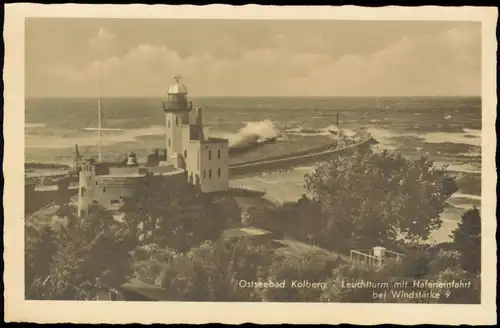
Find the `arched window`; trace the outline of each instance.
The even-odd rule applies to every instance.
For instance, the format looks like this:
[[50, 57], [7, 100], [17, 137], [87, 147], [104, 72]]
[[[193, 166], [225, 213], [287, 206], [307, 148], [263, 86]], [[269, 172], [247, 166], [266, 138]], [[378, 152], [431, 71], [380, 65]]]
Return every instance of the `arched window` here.
[[220, 179], [221, 175], [221, 170], [222, 169], [218, 168], [218, 176]]
[[222, 158], [221, 157], [221, 153], [219, 148], [218, 153], [218, 159]]
[[211, 160], [212, 155], [211, 150], [209, 150], [208, 155], [208, 160]]
[[209, 179], [213, 178], [212, 177], [212, 171], [213, 170], [209, 169]]

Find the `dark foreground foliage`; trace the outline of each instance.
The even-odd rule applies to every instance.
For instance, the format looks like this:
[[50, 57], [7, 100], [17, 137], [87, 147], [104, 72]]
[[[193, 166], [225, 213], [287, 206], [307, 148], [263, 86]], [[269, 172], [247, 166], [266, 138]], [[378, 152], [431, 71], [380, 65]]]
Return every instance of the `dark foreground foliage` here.
[[[272, 238], [258, 241], [251, 238], [222, 238], [223, 230], [240, 225], [240, 211], [233, 198], [202, 194], [187, 183], [166, 186], [153, 181], [139, 190], [140, 198], [127, 201], [122, 210], [125, 214], [119, 221], [96, 205], [85, 218], [77, 218], [69, 206], [64, 206], [59, 210], [60, 222], [52, 220], [50, 225], [38, 225], [26, 222], [26, 298], [31, 299], [91, 299], [101, 289], [117, 289], [132, 277], [165, 288], [165, 299], [185, 301], [385, 302], [438, 303], [480, 303], [480, 253], [481, 236], [479, 211], [474, 209], [465, 213], [449, 244], [433, 246], [423, 244], [433, 230], [439, 228], [446, 199], [457, 190], [455, 181], [444, 168], [437, 168], [426, 157], [413, 161], [398, 155], [363, 150], [352, 155], [318, 165], [315, 171], [305, 177], [307, 193], [297, 201], [274, 207], [258, 207], [251, 210], [249, 224], [272, 231]], [[349, 251], [353, 249], [370, 249], [374, 246], [382, 246], [403, 253], [403, 260], [380, 267], [354, 265], [349, 262]], [[462, 282], [461, 288], [428, 284], [422, 282]], [[351, 288], [348, 284], [361, 281], [374, 283], [371, 287]], [[277, 240], [302, 242], [283, 247], [276, 244]]]

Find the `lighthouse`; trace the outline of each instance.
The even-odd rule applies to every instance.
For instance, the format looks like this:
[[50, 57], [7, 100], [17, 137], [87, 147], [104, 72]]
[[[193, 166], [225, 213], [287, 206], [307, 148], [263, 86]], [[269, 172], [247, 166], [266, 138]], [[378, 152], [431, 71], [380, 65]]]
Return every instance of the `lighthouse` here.
[[167, 101], [163, 102], [163, 109], [165, 113], [166, 125], [166, 136], [165, 140], [167, 153], [167, 157], [177, 156], [176, 153], [180, 155], [183, 151], [182, 146], [182, 125], [189, 124], [189, 116], [192, 109], [192, 103], [187, 100], [188, 89], [184, 85], [180, 83], [180, 76], [174, 77], [176, 83], [169, 87], [167, 95]]
[[166, 101], [163, 101], [163, 110], [165, 114], [165, 147], [168, 161], [174, 164], [174, 166], [185, 170], [189, 182], [200, 187], [203, 192], [223, 191], [229, 189], [228, 167], [229, 163], [228, 152], [228, 139], [206, 137], [203, 130], [202, 108], [193, 109], [192, 102], [188, 100], [188, 90], [185, 85], [180, 82], [180, 76], [174, 76], [174, 83], [168, 89]]

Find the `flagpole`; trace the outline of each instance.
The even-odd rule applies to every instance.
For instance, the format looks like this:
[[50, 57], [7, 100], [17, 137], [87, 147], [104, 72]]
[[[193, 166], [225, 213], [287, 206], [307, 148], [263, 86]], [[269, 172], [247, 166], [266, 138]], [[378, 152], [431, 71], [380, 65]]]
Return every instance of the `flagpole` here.
[[102, 121], [101, 123], [102, 115], [102, 86], [102, 67], [101, 58], [99, 58], [99, 88], [98, 109], [98, 126], [97, 130], [98, 134], [98, 162], [101, 162], [101, 131], [102, 125], [101, 127]]

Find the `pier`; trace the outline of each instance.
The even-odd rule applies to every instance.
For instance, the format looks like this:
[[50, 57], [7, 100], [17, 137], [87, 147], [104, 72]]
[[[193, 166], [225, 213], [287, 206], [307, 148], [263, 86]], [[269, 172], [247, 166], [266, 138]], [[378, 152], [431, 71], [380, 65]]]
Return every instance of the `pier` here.
[[231, 165], [229, 167], [229, 174], [231, 178], [258, 174], [266, 172], [273, 172], [285, 169], [288, 169], [299, 166], [306, 165], [326, 160], [333, 156], [344, 155], [356, 149], [369, 146], [376, 143], [375, 139], [371, 138], [352, 145], [337, 149], [324, 150], [320, 152], [306, 152], [306, 153], [293, 156], [284, 156], [273, 159], [265, 159]]

